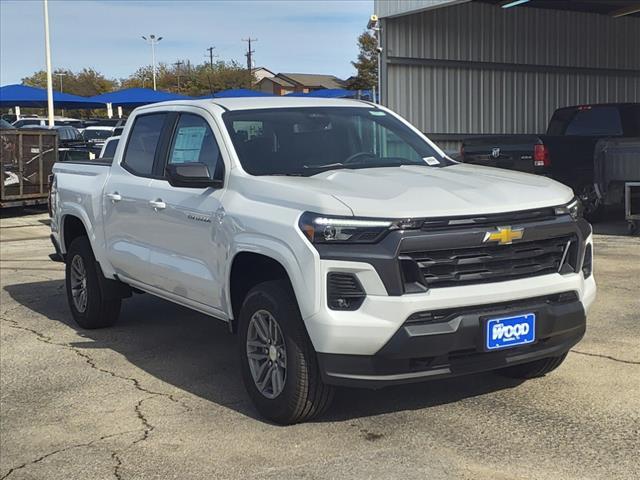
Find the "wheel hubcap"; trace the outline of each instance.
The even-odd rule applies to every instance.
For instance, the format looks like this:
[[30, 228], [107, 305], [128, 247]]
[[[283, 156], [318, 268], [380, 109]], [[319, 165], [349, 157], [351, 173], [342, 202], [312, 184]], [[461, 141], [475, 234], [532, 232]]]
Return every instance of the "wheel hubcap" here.
[[286, 350], [283, 335], [275, 318], [267, 310], [259, 310], [252, 315], [249, 324], [246, 346], [249, 366], [255, 385], [262, 395], [270, 399], [276, 398], [283, 390], [286, 377]]
[[72, 259], [70, 273], [70, 280], [72, 297], [75, 308], [78, 312], [83, 313], [86, 311], [87, 303], [87, 287], [86, 270], [82, 258], [78, 254]]

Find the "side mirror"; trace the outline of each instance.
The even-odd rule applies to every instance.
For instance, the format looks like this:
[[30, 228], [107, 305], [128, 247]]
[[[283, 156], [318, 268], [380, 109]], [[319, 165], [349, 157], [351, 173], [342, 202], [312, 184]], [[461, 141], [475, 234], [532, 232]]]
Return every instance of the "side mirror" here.
[[211, 179], [209, 170], [206, 164], [198, 162], [188, 162], [190, 163], [172, 164], [166, 165], [166, 172], [169, 184], [176, 187], [199, 188], [214, 187], [218, 188], [222, 186], [222, 180]]

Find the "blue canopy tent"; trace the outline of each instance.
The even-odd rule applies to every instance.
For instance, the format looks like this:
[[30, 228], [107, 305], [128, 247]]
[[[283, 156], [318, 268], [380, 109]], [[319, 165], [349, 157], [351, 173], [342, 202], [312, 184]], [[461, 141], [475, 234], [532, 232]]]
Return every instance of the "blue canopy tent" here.
[[[40, 88], [16, 84], [0, 87], [0, 107], [5, 108], [17, 107], [38, 108], [47, 108], [47, 90]], [[75, 109], [83, 109], [104, 108], [106, 103], [83, 97], [54, 91], [53, 94], [54, 107], [58, 108]]]
[[90, 98], [91, 101], [98, 102], [105, 104], [112, 104], [113, 106], [128, 107], [132, 108], [143, 105], [165, 101], [176, 100], [192, 99], [191, 97], [162, 91], [155, 91], [151, 89], [139, 88], [128, 88], [95, 96]]
[[265, 92], [258, 91], [241, 88], [236, 89], [230, 89], [221, 91], [216, 93], [212, 95], [207, 95], [199, 97], [199, 99], [216, 98], [248, 97], [256, 97], [273, 96], [273, 94]]

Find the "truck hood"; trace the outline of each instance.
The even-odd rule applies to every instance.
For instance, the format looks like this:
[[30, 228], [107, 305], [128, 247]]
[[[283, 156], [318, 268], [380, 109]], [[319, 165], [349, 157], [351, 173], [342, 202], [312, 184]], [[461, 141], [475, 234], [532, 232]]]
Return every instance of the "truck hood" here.
[[525, 210], [564, 204], [571, 200], [573, 193], [570, 188], [548, 178], [501, 169], [462, 164], [440, 168], [412, 166], [349, 170], [335, 170], [309, 177], [261, 177], [273, 187], [279, 187], [272, 193], [282, 195], [283, 191], [293, 194], [293, 190], [302, 189], [307, 200], [311, 195], [319, 199], [326, 199], [314, 209], [319, 213], [334, 213], [323, 209], [329, 195], [347, 206], [355, 216], [372, 217], [403, 218], [451, 216], [477, 214], [486, 214]]

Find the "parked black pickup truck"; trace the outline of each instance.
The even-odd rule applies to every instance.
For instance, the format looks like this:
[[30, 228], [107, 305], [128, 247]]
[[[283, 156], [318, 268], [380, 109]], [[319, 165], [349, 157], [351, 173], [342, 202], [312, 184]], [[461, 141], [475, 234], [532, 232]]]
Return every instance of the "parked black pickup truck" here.
[[594, 187], [594, 155], [597, 142], [604, 138], [640, 137], [640, 103], [619, 103], [575, 106], [561, 108], [555, 111], [549, 123], [546, 134], [525, 134], [471, 137], [464, 141], [461, 150], [461, 158], [462, 162], [509, 169], [549, 176], [573, 188], [582, 201], [587, 216], [594, 217], [602, 204]]

